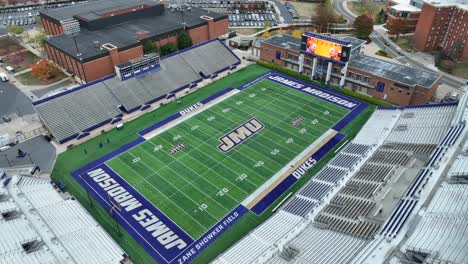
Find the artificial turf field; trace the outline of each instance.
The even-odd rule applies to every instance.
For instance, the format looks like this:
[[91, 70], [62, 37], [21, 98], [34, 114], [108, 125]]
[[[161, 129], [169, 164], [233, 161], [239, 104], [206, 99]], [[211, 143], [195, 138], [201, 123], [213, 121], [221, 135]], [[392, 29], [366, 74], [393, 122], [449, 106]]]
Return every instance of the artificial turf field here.
[[[268, 80], [263, 80], [250, 87], [216, 104], [181, 123], [108, 161], [107, 165], [123, 178], [194, 239], [198, 238], [238, 205], [271, 177], [280, 170], [348, 113], [348, 110], [273, 82]], [[220, 138], [252, 118], [256, 118], [265, 127], [226, 153], [217, 149], [221, 142]], [[168, 151], [182, 143], [185, 147], [175, 153]], [[293, 120], [301, 120], [293, 125]]]
[[[159, 122], [184, 109], [228, 87], [238, 87], [253, 80], [259, 76], [269, 71], [271, 69], [258, 65], [251, 65], [193, 92], [179, 100], [147, 113], [136, 119], [125, 123], [124, 130], [113, 129], [89, 140], [77, 146], [72, 146], [58, 156], [51, 176], [55, 183], [62, 186], [63, 191], [68, 192], [75, 197], [124, 250], [130, 257], [133, 263], [154, 263], [155, 261], [133, 236], [117, 224], [109, 212], [102, 208], [71, 175], [71, 172], [105, 155], [138, 138], [138, 132], [152, 124]], [[332, 150], [291, 187], [288, 193], [283, 194], [260, 215], [249, 212], [194, 259], [194, 263], [208, 263], [214, 258], [272, 215], [271, 209], [278, 205], [280, 201], [290, 193], [298, 190], [335, 155]], [[343, 129], [340, 131], [347, 136], [344, 140], [350, 140], [356, 135], [375, 109], [375, 106], [370, 106]], [[320, 83], [312, 82], [316, 85]]]

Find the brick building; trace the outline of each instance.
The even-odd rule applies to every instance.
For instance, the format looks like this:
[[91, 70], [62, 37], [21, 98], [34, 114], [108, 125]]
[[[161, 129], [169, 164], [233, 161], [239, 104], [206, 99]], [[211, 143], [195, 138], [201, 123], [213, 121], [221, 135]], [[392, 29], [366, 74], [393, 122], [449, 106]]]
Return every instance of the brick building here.
[[415, 34], [415, 46], [417, 50], [427, 52], [440, 50], [454, 59], [458, 61], [468, 61], [468, 0], [443, 0], [435, 2], [424, 2], [416, 29]]
[[[351, 37], [346, 37], [341, 39], [348, 42], [353, 45], [350, 59], [346, 75], [345, 85], [344, 88], [349, 89], [390, 102], [394, 104], [403, 106], [415, 104], [422, 104], [429, 103], [435, 95], [441, 75], [419, 70], [414, 68], [389, 62], [361, 54], [360, 49], [365, 42]], [[286, 35], [279, 34], [265, 40], [260, 43], [260, 59], [288, 68], [298, 71], [301, 39]], [[326, 72], [328, 61], [322, 60], [318, 61], [316, 75], [318, 79], [325, 79]], [[338, 85], [341, 75], [342, 66], [338, 65], [334, 65], [332, 70], [331, 79], [331, 84]], [[305, 57], [304, 62], [304, 69], [303, 74], [307, 75], [311, 75], [312, 69], [312, 58]]]
[[[41, 20], [47, 33], [52, 35], [45, 40], [45, 51], [48, 57], [67, 71], [83, 81], [88, 82], [113, 74], [115, 70], [115, 66], [143, 56], [143, 42], [152, 41], [160, 47], [170, 42], [176, 44], [179, 33], [185, 30], [191, 37], [194, 45], [223, 35], [228, 32], [228, 16], [198, 8], [192, 8], [183, 12], [166, 9], [164, 5], [150, 0], [101, 0], [55, 9], [40, 11]], [[73, 35], [64, 33], [65, 27], [74, 29], [78, 32]]]
[[414, 32], [420, 15], [421, 10], [422, 2], [417, 0], [388, 0], [386, 9], [387, 19], [386, 24], [390, 27], [396, 24], [401, 26], [402, 31], [407, 32]]

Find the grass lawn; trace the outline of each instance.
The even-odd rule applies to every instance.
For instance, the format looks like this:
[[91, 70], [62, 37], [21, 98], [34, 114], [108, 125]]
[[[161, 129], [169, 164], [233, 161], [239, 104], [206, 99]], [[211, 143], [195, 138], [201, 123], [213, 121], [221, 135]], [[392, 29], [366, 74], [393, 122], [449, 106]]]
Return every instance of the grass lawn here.
[[30, 66], [40, 60], [40, 58], [31, 52], [25, 49], [23, 49], [23, 50], [8, 54], [8, 55], [3, 58], [4, 64], [4, 66], [8, 65], [14, 68], [16, 72], [18, 72], [26, 69], [32, 67]]
[[7, 36], [4, 37], [0, 37], [0, 56], [4, 56], [15, 51], [24, 49], [25, 48], [20, 45], [13, 39]]
[[397, 42], [396, 37], [390, 37], [393, 42], [399, 46], [402, 50], [410, 52], [416, 52], [414, 45], [414, 38], [411, 34], [411, 36], [399, 36], [398, 40]]
[[454, 70], [452, 74], [456, 76], [468, 79], [468, 62], [464, 62], [462, 63], [457, 63]]
[[293, 5], [299, 14], [300, 17], [306, 17], [310, 18], [316, 16], [316, 11], [320, 3], [306, 2], [291, 1], [290, 3]]
[[452, 72], [448, 72], [448, 70], [442, 65], [438, 65], [438, 68], [443, 71], [458, 77], [468, 79], [468, 62], [463, 62], [461, 63], [454, 63], [455, 66]]
[[15, 77], [21, 84], [26, 85], [46, 85], [54, 83], [66, 77], [60, 70], [53, 78], [46, 80], [41, 80], [33, 76], [31, 71], [30, 71], [23, 73], [15, 76]]
[[384, 50], [380, 49], [376, 51], [375, 54], [381, 56], [389, 58], [391, 58], [393, 57]]
[[[61, 154], [58, 157], [51, 176], [55, 182], [62, 181], [65, 185], [65, 191], [70, 192], [120, 245], [129, 255], [134, 263], [154, 263], [153, 259], [145, 251], [124, 229], [120, 228], [121, 235], [119, 237], [116, 223], [98, 203], [89, 199], [86, 192], [71, 176], [70, 172], [137, 138], [137, 132], [211, 95], [228, 87], [237, 87], [270, 70], [271, 69], [257, 65], [252, 65], [228, 76], [193, 93], [181, 98], [180, 103], [171, 103], [130, 122], [126, 123], [123, 130], [112, 130], [92, 139]], [[286, 193], [281, 197], [260, 216], [250, 212], [238, 222], [195, 259], [195, 263], [207, 263], [269, 217], [271, 213], [271, 209], [288, 194]], [[347, 126], [342, 131], [346, 136], [345, 140], [352, 139], [371, 115], [375, 107], [370, 106]], [[293, 186], [288, 193], [296, 191], [334, 156], [333, 150], [314, 167]], [[214, 130], [225, 128], [229, 121], [216, 114], [213, 126], [204, 128]], [[190, 147], [190, 141], [199, 144], [202, 139], [197, 139], [194, 134], [185, 136], [180, 133], [187, 129], [178, 131], [175, 135], [170, 134], [172, 130], [168, 131], [169, 140], [178, 134], [182, 135], [182, 139], [187, 138]], [[254, 137], [261, 137], [261, 133], [253, 136], [251, 140], [236, 148], [248, 148], [247, 144], [259, 144]], [[241, 121], [242, 113], [237, 109], [232, 111], [232, 118], [240, 119], [235, 122]], [[211, 116], [204, 116], [208, 113], [200, 113], [204, 123]], [[104, 143], [102, 148], [97, 147], [100, 142], [106, 142], [106, 139], [110, 139], [110, 143]], [[253, 101], [252, 96], [239, 101]], [[164, 140], [168, 139], [160, 137], [150, 140]], [[303, 116], [310, 115], [309, 111], [304, 111]], [[255, 111], [253, 104], [248, 111]], [[208, 144], [216, 144], [207, 138]], [[275, 118], [281, 118], [276, 114], [269, 122]], [[208, 131], [199, 135], [205, 137]], [[232, 155], [236, 155], [236, 151], [231, 151]], [[193, 121], [203, 122], [194, 118]], [[257, 117], [263, 121], [264, 117]], [[266, 134], [269, 131], [261, 131]], [[281, 154], [281, 146], [278, 146]], [[83, 154], [86, 148], [87, 154]], [[282, 104], [277, 107], [284, 107]]]
[[379, 12], [383, 9], [385, 12], [386, 6], [386, 2], [375, 2], [360, 1], [356, 2], [347, 2], [348, 7], [354, 14], [359, 16], [360, 15], [365, 13], [369, 13], [374, 19], [375, 22], [376, 18], [376, 17]]

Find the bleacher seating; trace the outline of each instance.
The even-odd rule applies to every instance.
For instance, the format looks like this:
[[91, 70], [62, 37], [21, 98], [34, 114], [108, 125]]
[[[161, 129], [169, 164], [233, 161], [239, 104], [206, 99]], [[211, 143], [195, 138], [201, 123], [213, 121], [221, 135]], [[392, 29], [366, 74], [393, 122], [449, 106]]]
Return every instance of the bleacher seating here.
[[416, 227], [414, 231], [402, 247], [402, 251], [411, 259], [419, 258], [426, 263], [467, 263], [468, 259], [468, 245], [467, 241], [468, 233], [468, 185], [464, 184], [447, 184], [439, 189], [424, 213], [421, 220]]
[[220, 256], [214, 263], [228, 263], [232, 264], [243, 263], [252, 263], [269, 248], [270, 248], [293, 229], [304, 219], [302, 218], [284, 211], [280, 211], [263, 224], [250, 233], [244, 238], [237, 243], [228, 251]]
[[0, 201], [0, 263], [29, 263], [33, 264], [52, 263], [94, 263], [98, 264], [111, 263], [120, 263], [125, 259], [123, 251], [86, 211], [76, 200], [62, 198], [47, 180], [25, 176], [16, 176], [0, 179], [0, 192], [3, 197]]
[[468, 157], [466, 156], [459, 156], [453, 163], [453, 164], [449, 172], [448, 173], [448, 177], [449, 175], [451, 181], [455, 183], [468, 183]]
[[[287, 262], [292, 264], [315, 263], [345, 263], [351, 259], [360, 249], [366, 245], [367, 241], [363, 239], [358, 238], [342, 234], [336, 232], [310, 225], [298, 236], [291, 241], [287, 246], [299, 251], [298, 255], [291, 260]], [[277, 263], [281, 256], [277, 255], [267, 263]]]
[[35, 102], [35, 107], [46, 126], [55, 138], [61, 143], [75, 138], [82, 134], [110, 122], [117, 116], [122, 114], [122, 108], [127, 112], [133, 112], [180, 90], [231, 67], [239, 63], [239, 58], [232, 53], [221, 41], [215, 40], [164, 58], [160, 62], [161, 67], [159, 71], [148, 72], [147, 74], [121, 81], [117, 77], [109, 78], [88, 86], [78, 88], [53, 97]]

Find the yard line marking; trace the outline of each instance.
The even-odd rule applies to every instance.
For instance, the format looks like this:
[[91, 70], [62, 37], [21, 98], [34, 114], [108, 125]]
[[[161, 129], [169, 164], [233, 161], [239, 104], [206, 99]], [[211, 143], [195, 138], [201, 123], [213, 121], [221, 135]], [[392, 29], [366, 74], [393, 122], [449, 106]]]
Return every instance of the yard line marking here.
[[[326, 121], [325, 123], [330, 123], [330, 125], [323, 125], [323, 124], [319, 122], [319, 125], [327, 129], [335, 124], [335, 122], [334, 122], [329, 119], [327, 119], [320, 116], [324, 113], [319, 113], [315, 114], [314, 112], [314, 117]], [[305, 108], [311, 108], [315, 112], [316, 112], [320, 111], [316, 108], [312, 108], [309, 104], [310, 103], [306, 103], [301, 105], [302, 106], [295, 108], [298, 110], [294, 112], [302, 111], [304, 107]], [[290, 111], [290, 109], [286, 109], [283, 107], [279, 105], [274, 105], [276, 106], [270, 109], [268, 109], [278, 115], [283, 116], [285, 116], [283, 114], [274, 110], [274, 108], [283, 108], [284, 112], [286, 112]], [[271, 97], [272, 101], [267, 101], [266, 104], [271, 105], [274, 103], [282, 103], [280, 102], [284, 100], [279, 100], [278, 98], [272, 98]], [[248, 99], [245, 99], [248, 101], [256, 105], [259, 105], [254, 102]], [[258, 109], [250, 106], [247, 107]], [[266, 107], [266, 105], [263, 105], [263, 107]], [[280, 98], [284, 99], [284, 97]], [[335, 114], [333, 115], [337, 115], [339, 114]]]
[[[188, 135], [189, 137], [191, 136], [195, 138], [196, 140], [201, 141], [201, 144], [200, 144], [192, 150], [185, 153], [190, 154], [193, 150], [197, 150], [204, 155], [203, 151], [199, 148], [200, 146], [205, 145], [208, 147], [212, 148], [213, 147], [209, 145], [204, 142], [205, 141], [194, 136], [190, 133], [186, 133], [185, 131], [181, 132], [184, 133], [185, 137]], [[205, 167], [209, 169], [201, 174], [202, 175], [208, 172], [206, 171], [211, 171], [222, 178], [230, 184], [236, 187], [237, 187], [236, 184], [231, 181], [227, 178], [224, 177], [215, 171], [210, 168], [206, 166], [202, 163], [195, 159], [198, 162]], [[228, 156], [223, 156], [223, 158], [221, 161], [217, 162], [215, 166], [216, 166], [222, 163], [227, 159], [231, 159], [231, 161], [235, 161], [233, 159]], [[224, 166], [222, 167], [225, 168], [229, 170], [235, 174], [238, 174], [238, 172], [234, 171], [228, 167]], [[243, 188], [237, 188], [246, 194], [246, 195], [250, 195], [242, 189]], [[249, 181], [256, 189], [257, 185]], [[158, 137], [163, 139], [164, 141], [168, 142], [167, 139], [166, 139], [162, 137]], [[209, 156], [205, 156], [209, 159], [213, 159]], [[237, 199], [233, 199], [238, 202], [240, 202], [241, 201], [237, 201]], [[177, 130], [177, 127], [173, 128]], [[249, 168], [245, 167], [243, 168], [247, 169]], [[151, 142], [151, 144], [155, 144], [153, 143]], [[238, 163], [241, 165], [243, 164]], [[216, 184], [213, 185], [217, 186]], [[251, 171], [253, 170], [248, 170]]]
[[[205, 231], [209, 229], [209, 228], [199, 222], [195, 219], [182, 208], [179, 206], [169, 198], [168, 198], [166, 194], [165, 194], [159, 190], [150, 182], [143, 176], [138, 172], [130, 166], [124, 161], [119, 157], [117, 158], [126, 166], [137, 174], [148, 184], [155, 190], [162, 194], [164, 196], [183, 212], [191, 218], [199, 225], [206, 230], [203, 231]], [[150, 174], [150, 176], [154, 176], [159, 175], [156, 173], [152, 173], [154, 174]], [[128, 153], [132, 156], [135, 157], [132, 153]], [[160, 178], [162, 178], [165, 182], [164, 178], [160, 176]]]
[[[194, 203], [197, 207], [200, 205], [189, 196], [183, 192], [182, 192], [171, 182], [165, 179], [164, 177], [160, 176], [163, 179], [182, 194]], [[138, 163], [142, 162], [141, 163], [151, 171], [153, 172], [153, 175], [159, 175], [154, 169], [146, 164], [143, 160], [143, 159]], [[219, 219], [218, 218], [212, 215], [210, 212], [206, 211], [212, 218], [214, 218], [215, 221]], [[129, 154], [133, 156], [133, 157], [137, 157], [131, 153]], [[144, 175], [143, 177], [146, 179], [146, 178]], [[149, 177], [148, 175], [147, 177]]]
[[[190, 181], [188, 181], [185, 177], [181, 175], [170, 167], [171, 166], [165, 166], [168, 168], [180, 177], [190, 185], [197, 189], [198, 190], [210, 199], [221, 207], [228, 211], [231, 210], [232, 210], [232, 208], [230, 209], [225, 207], [221, 204], [212, 198], [211, 195], [207, 195], [204, 191], [200, 190], [198, 187], [193, 184], [193, 181], [200, 178], [199, 174], [194, 171], [190, 168], [186, 166], [182, 163], [180, 162], [183, 166], [187, 168], [193, 172], [195, 176], [194, 180]], [[151, 154], [151, 153], [142, 148], [141, 148], [144, 152], [148, 153], [148, 155], [152, 158], [156, 160], [163, 162], [156, 157], [152, 155]], [[229, 197], [236, 203], [238, 203], [239, 202], [228, 194]], [[215, 186], [210, 182], [209, 183], [214, 186], [213, 187], [217, 188], [219, 187]]]
[[[229, 160], [233, 163], [236, 163], [243, 168], [243, 169], [249, 171], [247, 172], [257, 173], [254, 169], [246, 167], [246, 166], [235, 159], [231, 158], [230, 156], [224, 155], [221, 161], [217, 162], [215, 166], [216, 166], [225, 161], [225, 160]], [[210, 149], [214, 147], [206, 143], [204, 139], [198, 137], [193, 135], [194, 134], [187, 134], [192, 137], [193, 137], [197, 140], [203, 142], [198, 146], [205, 146]], [[254, 174], [254, 175], [259, 177], [263, 180], [267, 179], [258, 174]], [[223, 167], [226, 168], [235, 174], [237, 174], [237, 172], [232, 170], [228, 167]], [[199, 149], [200, 152], [207, 157], [210, 158], [210, 157], [205, 155], [201, 149]], [[234, 185], [236, 184], [234, 183], [228, 179], [225, 179], [229, 182]], [[259, 185], [253, 183], [251, 184], [255, 186], [255, 188], [259, 186]], [[202, 134], [209, 135], [205, 133], [200, 133], [198, 134]], [[200, 122], [202, 121], [198, 120], [196, 121]], [[187, 125], [190, 122], [186, 122]]]
[[[248, 148], [254, 152], [258, 154], [263, 158], [264, 157], [277, 164], [281, 166], [281, 164], [280, 164], [255, 150], [247, 146], [247, 144], [242, 144], [238, 147], [233, 149], [229, 152], [234, 152], [239, 154], [248, 159], [254, 162], [254, 163], [258, 162], [240, 152], [239, 150], [244, 147], [244, 148]], [[212, 138], [212, 136], [205, 132], [200, 129], [199, 130], [202, 134], [203, 133], [209, 137]], [[263, 167], [266, 169], [271, 173], [275, 173], [272, 170], [265, 166]], [[221, 133], [224, 133], [213, 127], [210, 127], [211, 128]], [[206, 126], [209, 127], [209, 126], [207, 124]], [[201, 122], [203, 122], [202, 120]]]
[[[212, 171], [213, 172], [221, 178], [223, 179], [235, 188], [242, 192], [243, 192], [247, 195], [249, 194], [243, 190], [244, 189], [238, 187], [232, 182], [221, 175], [215, 171], [201, 163], [198, 160], [194, 159], [202, 165], [208, 169], [204, 172], [200, 174], [195, 172], [195, 171], [181, 162], [180, 163], [184, 165], [184, 167], [188, 168], [193, 171], [196, 175], [200, 175], [204, 174], [208, 171]], [[203, 153], [198, 147], [204, 144], [204, 142], [198, 138], [196, 139], [203, 142], [196, 147], [192, 145], [193, 149], [183, 153], [183, 155], [187, 155], [190, 154], [193, 150], [197, 150]], [[173, 158], [173, 161], [172, 161], [165, 166], [166, 167], [178, 160]], [[171, 143], [166, 139], [164, 137], [160, 136], [161, 137], [158, 137], [166, 142]], [[217, 188], [219, 188], [220, 187], [215, 184], [213, 184], [210, 180], [210, 183]], [[153, 142], [149, 141], [153, 146], [156, 146]], [[238, 201], [232, 197], [234, 201], [239, 202], [241, 201]], [[219, 162], [216, 165], [220, 164], [223, 160]], [[254, 184], [254, 188], [258, 186]], [[169, 130], [166, 133], [170, 134]], [[185, 138], [186, 136], [185, 132], [181, 132], [185, 134]], [[210, 159], [212, 157], [206, 156]], [[231, 170], [232, 172], [237, 173], [235, 172]], [[209, 181], [207, 178], [206, 181]], [[176, 129], [176, 126], [175, 128], [172, 129]]]

